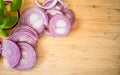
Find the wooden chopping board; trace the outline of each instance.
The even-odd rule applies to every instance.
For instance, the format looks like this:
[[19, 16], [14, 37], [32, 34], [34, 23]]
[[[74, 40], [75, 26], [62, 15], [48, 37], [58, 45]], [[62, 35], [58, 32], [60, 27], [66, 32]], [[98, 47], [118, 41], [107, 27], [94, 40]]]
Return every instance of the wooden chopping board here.
[[[57, 38], [46, 36], [42, 36], [38, 41], [36, 49], [37, 53], [37, 60], [36, 64], [33, 69], [29, 70], [31, 71], [19, 72], [15, 71], [5, 68], [2, 58], [0, 60], [0, 75], [120, 75], [120, 0], [63, 0], [68, 8], [72, 9], [74, 12], [76, 16], [76, 20], [72, 28], [72, 30], [68, 36], [61, 38]], [[33, 0], [23, 0], [23, 5], [21, 8], [21, 12], [27, 8], [30, 7], [34, 6]]]

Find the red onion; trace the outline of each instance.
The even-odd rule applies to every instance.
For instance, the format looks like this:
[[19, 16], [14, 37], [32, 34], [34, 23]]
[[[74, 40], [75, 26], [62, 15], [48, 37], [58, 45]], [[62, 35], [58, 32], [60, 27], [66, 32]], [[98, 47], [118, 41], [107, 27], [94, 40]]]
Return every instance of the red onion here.
[[30, 8], [23, 12], [20, 18], [19, 24], [22, 25], [20, 24], [25, 24], [30, 26], [34, 28], [34, 30], [35, 28], [37, 32], [40, 33], [44, 30], [44, 25], [46, 25], [47, 27], [48, 23], [48, 17], [46, 13], [43, 9], [37, 7], [33, 7], [31, 8]]
[[21, 53], [20, 52], [19, 48], [17, 44], [10, 40], [4, 40], [2, 44], [2, 55], [4, 58], [4, 62], [6, 66], [6, 67], [11, 68], [15, 67], [19, 62]]
[[34, 48], [29, 44], [24, 42], [22, 42], [18, 43], [18, 44], [21, 50], [22, 54], [22, 56], [18, 65], [14, 67], [15, 70], [22, 71], [29, 70], [35, 65], [36, 59], [36, 53]]
[[47, 2], [46, 3], [50, 2], [50, 4], [47, 4], [47, 6], [40, 5], [38, 2], [38, 0], [34, 0], [35, 4], [41, 8], [45, 9], [49, 9], [55, 6], [58, 0], [46, 0]]
[[19, 42], [23, 41], [28, 43], [32, 45], [33, 46], [35, 46], [36, 43], [38, 38], [37, 38], [32, 34], [30, 32], [26, 32], [18, 31], [10, 35], [7, 39], [9, 39], [15, 42]]
[[[36, 53], [34, 48], [37, 41], [42, 32], [47, 35], [50, 36], [58, 37], [62, 37], [66, 36], [70, 32], [72, 24], [73, 24], [75, 20], [75, 16], [72, 10], [66, 8], [62, 0], [46, 0], [41, 6], [38, 2], [38, 0], [34, 0], [36, 5], [39, 7], [33, 7], [29, 8], [23, 12], [21, 16], [20, 15], [19, 23], [15, 30], [12, 31], [7, 39], [8, 40], [3, 41], [2, 48], [1, 47], [1, 43], [0, 46], [0, 55], [1, 53], [1, 49], [2, 49], [2, 53], [3, 57], [5, 57], [4, 59], [7, 64], [7, 66], [13, 69], [20, 71], [30, 70], [34, 65], [36, 61]], [[21, 54], [21, 58], [20, 57]], [[21, 53], [20, 52], [21, 50]]]
[[62, 37], [66, 35], [70, 32], [71, 28], [71, 24], [70, 21], [66, 16], [62, 15], [54, 15], [56, 16], [52, 17], [49, 23], [49, 29], [51, 34], [56, 37]]
[[64, 15], [68, 17], [70, 20], [72, 24], [73, 24], [75, 20], [75, 16], [73, 12], [72, 11], [72, 10], [66, 8], [64, 9], [63, 10]]

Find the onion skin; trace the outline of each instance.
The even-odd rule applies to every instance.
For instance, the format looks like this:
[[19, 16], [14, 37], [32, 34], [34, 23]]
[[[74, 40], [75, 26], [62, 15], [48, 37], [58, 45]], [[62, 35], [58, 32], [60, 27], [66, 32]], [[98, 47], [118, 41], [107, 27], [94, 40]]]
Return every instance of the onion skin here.
[[10, 40], [4, 40], [2, 44], [2, 55], [4, 58], [4, 62], [6, 66], [6, 67], [11, 68], [15, 67], [19, 62], [21, 54], [20, 50], [17, 44], [14, 42]]
[[29, 44], [25, 42], [19, 42], [18, 44], [22, 52], [22, 56], [18, 65], [14, 67], [15, 70], [20, 71], [24, 71], [29, 70], [35, 65], [36, 59], [36, 53], [34, 48]]

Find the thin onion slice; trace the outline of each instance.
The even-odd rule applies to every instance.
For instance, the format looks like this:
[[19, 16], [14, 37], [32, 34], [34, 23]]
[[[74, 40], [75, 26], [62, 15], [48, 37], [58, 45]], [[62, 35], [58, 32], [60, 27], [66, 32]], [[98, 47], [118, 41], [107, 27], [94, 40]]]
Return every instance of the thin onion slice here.
[[4, 58], [4, 62], [6, 66], [6, 67], [11, 68], [15, 67], [19, 62], [20, 58], [21, 55], [20, 50], [17, 44], [14, 42], [10, 40], [4, 40], [2, 44], [2, 55]]
[[72, 10], [70, 9], [69, 9], [66, 8], [62, 10], [64, 15], [68, 17], [72, 24], [73, 24], [75, 20], [75, 16]]
[[36, 30], [31, 27], [27, 25], [18, 25], [16, 29], [11, 32], [10, 35], [13, 33], [18, 32], [16, 31], [20, 31], [24, 32], [22, 31], [29, 32], [35, 36], [37, 39], [39, 37], [38, 32], [37, 34]]
[[35, 64], [36, 60], [36, 53], [34, 48], [29, 44], [24, 42], [22, 42], [18, 43], [18, 44], [21, 50], [22, 54], [22, 56], [19, 63], [16, 67], [14, 67], [15, 70], [22, 71], [30, 70]]
[[[33, 28], [37, 29], [39, 33], [42, 31], [43, 28], [44, 28], [44, 24], [46, 26], [48, 25], [48, 16], [47, 15], [47, 13], [42, 9], [38, 7], [31, 7], [31, 8], [29, 8], [22, 13], [22, 14], [19, 21], [19, 25], [27, 24], [26, 25], [32, 26]], [[38, 25], [39, 27], [38, 27], [38, 30], [36, 26], [37, 24], [36, 22], [38, 22], [38, 24], [40, 24], [40, 25]], [[33, 18], [31, 18], [33, 16]], [[38, 20], [36, 21], [36, 20]], [[40, 19], [40, 20], [39, 20]], [[40, 22], [39, 21], [40, 21]], [[35, 26], [34, 26], [35, 25]]]
[[62, 12], [58, 10], [52, 9], [53, 10], [48, 10], [46, 11], [49, 18], [49, 19], [54, 16], [58, 14], [64, 14]]
[[56, 16], [52, 17], [49, 23], [49, 29], [51, 34], [56, 37], [61, 37], [65, 36], [69, 33], [71, 29], [71, 25], [70, 21], [66, 16], [62, 15], [54, 15]]
[[[56, 9], [54, 10], [61, 10], [65, 8], [65, 5], [61, 0], [57, 0], [57, 3], [51, 8], [46, 10]], [[51, 5], [52, 1], [50, 0], [45, 1], [42, 5], [42, 6], [46, 7], [50, 5]]]
[[38, 3], [38, 0], [34, 0], [35, 4], [41, 8], [45, 9], [49, 9], [55, 6], [58, 0], [48, 0], [46, 1], [51, 3], [50, 4], [46, 6], [43, 6]]
[[37, 38], [32, 34], [29, 32], [23, 32], [19, 31], [17, 32], [12, 34], [6, 39], [9, 39], [15, 42], [22, 42], [23, 41], [28, 43], [32, 45], [33, 46], [35, 46], [38, 38]]

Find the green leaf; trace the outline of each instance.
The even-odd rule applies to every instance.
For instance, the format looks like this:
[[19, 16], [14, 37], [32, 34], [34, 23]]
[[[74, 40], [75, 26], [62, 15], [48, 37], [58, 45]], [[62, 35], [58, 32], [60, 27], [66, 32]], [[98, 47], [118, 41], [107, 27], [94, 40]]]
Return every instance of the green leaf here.
[[4, 17], [2, 20], [2, 25], [1, 23], [0, 28], [6, 29], [9, 28], [13, 27], [17, 21], [17, 16], [13, 16], [15, 17]]
[[0, 28], [0, 34], [6, 37], [7, 37], [7, 35], [2, 28], [1, 30]]
[[16, 11], [20, 8], [22, 4], [22, 0], [12, 0], [11, 6], [11, 10], [12, 12]]
[[4, 5], [4, 1], [2, 0], [0, 0], [0, 16], [3, 16], [4, 14], [4, 7], [5, 9]]

